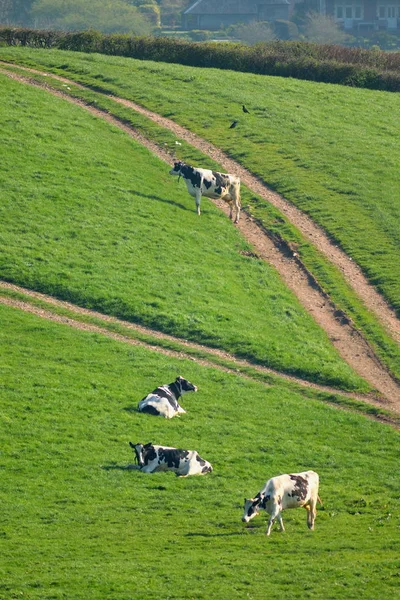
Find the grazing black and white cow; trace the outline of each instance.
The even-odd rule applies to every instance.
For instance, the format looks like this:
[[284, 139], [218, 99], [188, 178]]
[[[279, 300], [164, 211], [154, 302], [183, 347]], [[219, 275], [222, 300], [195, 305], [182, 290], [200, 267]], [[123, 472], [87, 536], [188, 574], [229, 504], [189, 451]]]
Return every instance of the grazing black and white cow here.
[[284, 509], [302, 507], [307, 508], [307, 524], [310, 530], [314, 529], [314, 525], [316, 514], [316, 507], [317, 501], [321, 502], [318, 495], [319, 483], [319, 477], [316, 472], [309, 470], [309, 471], [293, 474], [285, 474], [269, 479], [262, 490], [253, 499], [245, 499], [244, 514], [241, 521], [248, 522], [259, 513], [259, 509], [264, 509], [270, 516], [266, 533], [269, 537], [273, 523], [277, 517], [281, 530], [285, 531], [281, 514]]
[[166, 418], [171, 418], [180, 413], [184, 413], [186, 412], [177, 401], [185, 393], [191, 391], [197, 391], [197, 387], [179, 375], [174, 382], [160, 386], [150, 393], [138, 403], [138, 411], [148, 413], [159, 416], [163, 416]]
[[236, 212], [235, 224], [239, 221], [241, 204], [240, 193], [240, 178], [235, 175], [226, 174], [206, 169], [198, 168], [193, 167], [182, 162], [174, 162], [174, 167], [170, 170], [169, 174], [183, 177], [187, 187], [189, 194], [195, 198], [198, 216], [200, 213], [200, 202], [202, 195], [214, 199], [220, 198], [229, 204], [230, 208], [230, 220], [233, 216], [233, 205], [235, 206]]
[[138, 464], [135, 467], [146, 473], [151, 473], [163, 471], [171, 471], [175, 472], [177, 476], [202, 475], [211, 472], [213, 469], [211, 464], [200, 457], [197, 451], [186, 450], [152, 444], [148, 443], [144, 445], [139, 443], [135, 444], [129, 442], [130, 447], [134, 450]]

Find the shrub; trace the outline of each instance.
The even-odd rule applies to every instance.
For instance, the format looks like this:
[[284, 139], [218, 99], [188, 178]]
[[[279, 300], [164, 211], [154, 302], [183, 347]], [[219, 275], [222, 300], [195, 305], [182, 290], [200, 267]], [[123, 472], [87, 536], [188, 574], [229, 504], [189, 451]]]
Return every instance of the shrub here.
[[87, 31], [74, 33], [8, 28], [0, 28], [0, 41], [12, 45], [25, 45], [48, 48], [57, 47], [62, 49], [86, 52], [98, 52], [140, 59], [176, 63], [191, 66], [208, 67], [326, 82], [391, 91], [400, 91], [400, 53], [395, 52], [387, 53], [377, 50], [371, 51], [361, 48], [348, 48], [337, 45], [319, 45], [307, 42], [277, 40], [257, 43], [253, 47], [239, 43], [209, 42], [193, 42], [175, 38], [148, 36], [130, 36], [126, 34], [101, 34], [96, 31]]
[[287, 40], [294, 39], [298, 38], [298, 34], [299, 34], [297, 26], [294, 22], [290, 21], [282, 20], [276, 20], [272, 25], [274, 34], [278, 39], [283, 40]]
[[145, 3], [147, 4], [142, 4], [138, 6], [138, 11], [146, 17], [146, 18], [153, 26], [158, 27], [160, 26], [160, 9], [157, 4]]
[[208, 40], [212, 37], [213, 33], [209, 31], [205, 30], [190, 30], [188, 33], [189, 38], [193, 40], [194, 41], [204, 41]]

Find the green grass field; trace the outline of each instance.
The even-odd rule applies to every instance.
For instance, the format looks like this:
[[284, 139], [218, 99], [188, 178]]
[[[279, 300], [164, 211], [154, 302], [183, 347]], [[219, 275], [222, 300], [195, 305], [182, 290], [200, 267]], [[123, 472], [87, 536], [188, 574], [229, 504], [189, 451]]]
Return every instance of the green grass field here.
[[[400, 309], [399, 235], [400, 177], [397, 167], [400, 160], [400, 148], [397, 141], [399, 101], [397, 94], [366, 90], [273, 77], [134, 60], [125, 58], [57, 51], [1, 48], [0, 58], [19, 60], [47, 68], [54, 68], [79, 80], [134, 100], [145, 106], [173, 119], [218, 145], [298, 206], [312, 216], [360, 265], [371, 281], [379, 288], [396, 310]], [[228, 127], [233, 119], [239, 119], [239, 125], [233, 133]], [[250, 109], [252, 115], [244, 115], [241, 110], [242, 102]]]
[[338, 356], [325, 335], [282, 284], [275, 271], [263, 262], [240, 254], [248, 247], [234, 227], [211, 203], [204, 201], [204, 215], [199, 219], [185, 189], [168, 175], [168, 167], [117, 129], [62, 100], [2, 77], [2, 84], [9, 101], [1, 107], [5, 124], [5, 158], [0, 183], [7, 193], [0, 209], [3, 226], [0, 277], [27, 287], [51, 294], [84, 306], [138, 322], [175, 335], [225, 349], [269, 366], [346, 389], [367, 389], [365, 385]]
[[[70, 599], [151, 600], [158, 598], [189, 599], [265, 598], [267, 593], [278, 600], [293, 597], [319, 599], [398, 598], [400, 500], [398, 490], [398, 433], [387, 426], [324, 405], [276, 385], [266, 386], [185, 361], [167, 358], [146, 350], [129, 347], [94, 334], [84, 333], [0, 306], [1, 394], [2, 445], [0, 459], [2, 476], [1, 499], [0, 600], [22, 597], [32, 600]], [[270, 475], [313, 467], [320, 475], [323, 507], [318, 513], [315, 532], [307, 531], [305, 510], [285, 511], [286, 533], [274, 529], [269, 539], [265, 538], [266, 516], [260, 516], [248, 526], [241, 523], [243, 497], [255, 494]], [[180, 479], [171, 474], [146, 475], [123, 469], [134, 460], [128, 442], [151, 441], [197, 450], [215, 466], [212, 475]], [[181, 373], [199, 386], [199, 391], [183, 398], [187, 414], [169, 421], [135, 412], [136, 402], [158, 383], [171, 381]]]
[[[0, 600], [168, 600], [302, 599], [321, 600], [399, 600], [400, 553], [399, 434], [395, 429], [344, 409], [365, 410], [355, 402], [243, 368], [251, 379], [113, 340], [99, 334], [78, 331], [0, 304], [0, 473]], [[178, 336], [220, 348], [275, 369], [346, 390], [367, 391], [367, 386], [338, 356], [331, 343], [267, 264], [243, 254], [249, 247], [225, 216], [204, 198], [200, 220], [183, 184], [168, 176], [168, 167], [115, 127], [60, 99], [0, 75], [1, 90], [7, 101], [0, 104], [3, 139], [0, 216], [0, 278]], [[274, 185], [286, 188], [313, 214], [320, 194], [324, 199], [315, 217], [337, 229], [353, 250], [381, 274], [386, 296], [397, 295], [396, 269], [397, 175], [393, 166], [398, 149], [391, 135], [397, 96], [249, 75], [223, 73], [235, 86], [217, 86], [217, 72], [113, 58], [15, 48], [0, 48], [0, 57], [61, 67], [72, 75], [132, 98], [181, 122], [229, 150], [246, 165], [275, 176]], [[307, 531], [305, 510], [285, 511], [285, 534], [276, 527], [267, 539], [265, 514], [246, 525], [241, 522], [244, 497], [254, 496], [270, 476], [312, 468], [320, 474], [320, 506], [314, 532]], [[125, 468], [134, 461], [128, 442], [149, 442], [194, 449], [214, 465], [212, 475], [179, 479], [170, 473], [147, 475]], [[187, 414], [169, 421], [136, 412], [137, 401], [159, 384], [172, 381], [179, 374], [196, 384], [200, 391], [182, 398]], [[366, 155], [375, 159], [373, 170], [381, 179], [382, 195], [362, 197], [352, 192], [344, 204], [337, 203], [359, 168], [360, 194], [368, 194]], [[155, 138], [174, 147], [174, 137], [140, 118], [121, 113]], [[345, 144], [359, 146], [358, 154], [341, 162], [339, 140], [349, 128], [350, 115], [357, 122]], [[243, 101], [253, 113], [233, 134], [225, 129]], [[275, 212], [253, 207], [270, 215], [269, 227], [286, 227], [289, 235], [296, 235]], [[265, 105], [275, 100], [266, 131], [258, 125]], [[399, 350], [388, 344], [385, 356], [396, 364]], [[112, 101], [84, 92], [91, 100], [108, 107]], [[183, 350], [178, 342], [158, 341], [159, 346]], [[24, 293], [1, 291], [2, 295], [24, 301]], [[73, 311], [53, 307], [54, 312], [74, 318]], [[130, 334], [152, 344], [151, 334]], [[299, 121], [289, 121], [296, 102]], [[127, 334], [123, 327], [110, 324], [108, 329]], [[309, 198], [300, 193], [305, 184], [311, 188]], [[332, 277], [332, 289], [342, 285], [336, 275]], [[369, 319], [370, 332], [377, 332], [376, 321]], [[44, 301], [30, 300], [41, 308], [50, 308]], [[369, 255], [362, 244], [373, 239]], [[325, 195], [335, 178], [337, 189]], [[182, 152], [197, 154], [183, 143]], [[312, 248], [301, 246], [311, 259]], [[191, 355], [208, 357], [206, 350]], [[219, 363], [234, 369], [227, 359]], [[382, 170], [376, 159], [382, 153]]]
[[[221, 99], [215, 97], [217, 71], [196, 69], [187, 71], [182, 67], [93, 55], [14, 48], [2, 48], [0, 55], [47, 71], [54, 70], [92, 86], [103, 93], [66, 86], [47, 77], [35, 76], [41, 81], [95, 105], [127, 122], [164, 148], [168, 148], [186, 161], [221, 170], [221, 166], [186, 143], [177, 146], [173, 134], [142, 116], [114, 102], [105, 94], [112, 93], [131, 98], [164, 112], [169, 115], [171, 106], [178, 106], [180, 111], [193, 116], [204, 110], [204, 99], [199, 99], [199, 110], [193, 111], [197, 96], [187, 98], [185, 94], [172, 98], [182, 83], [183, 91], [201, 74], [200, 88], [205, 85], [220, 111], [212, 128], [219, 133], [214, 140], [218, 145], [225, 144], [227, 134], [225, 121], [228, 104], [220, 105]], [[370, 102], [379, 107], [384, 99], [382, 110], [390, 95], [377, 92], [365, 92], [376, 96], [365, 98], [353, 97], [352, 93], [360, 94], [360, 90], [345, 90], [340, 87], [277, 78], [269, 78], [227, 73], [227, 77], [235, 76], [239, 78], [234, 85], [245, 95], [249, 104], [255, 92], [254, 81], [271, 102], [278, 97], [274, 110], [279, 116], [284, 107], [298, 115], [303, 114], [301, 128], [297, 135], [303, 140], [310, 140], [317, 130], [314, 122], [313, 132], [309, 131], [311, 121], [305, 117], [311, 110], [314, 120], [321, 114], [322, 98], [329, 110], [341, 104], [343, 128], [353, 119], [358, 123], [351, 137], [360, 145], [351, 162], [346, 164], [349, 181], [355, 184], [362, 169], [368, 170], [365, 157], [382, 149], [381, 163], [391, 164], [393, 151], [389, 128], [382, 128], [378, 139], [373, 130], [366, 151], [363, 140], [364, 130], [361, 120], [371, 121]], [[340, 270], [326, 260], [287, 220], [278, 210], [242, 186], [243, 203], [267, 230], [296, 246], [303, 262], [329, 294], [335, 305], [345, 312], [368, 340], [381, 360], [396, 377], [400, 378], [400, 351], [373, 314], [368, 311], [345, 280]], [[388, 212], [395, 210], [397, 196], [389, 195], [381, 201], [379, 194], [375, 198], [379, 205], [369, 212], [374, 228], [390, 221], [395, 235], [390, 244], [395, 250], [390, 259], [387, 254], [387, 240], [371, 230], [352, 200], [338, 211], [338, 199], [329, 192], [322, 203], [318, 201], [315, 210], [317, 220], [321, 219], [321, 207], [326, 204], [335, 212], [335, 227], [343, 233], [354, 223], [366, 232], [365, 243], [370, 244], [367, 252], [362, 251], [364, 261], [372, 253], [380, 263], [379, 269], [383, 279], [388, 278], [397, 284], [398, 245], [396, 240], [397, 214], [384, 215], [388, 198], [393, 197], [394, 201]], [[306, 149], [298, 145], [299, 159], [293, 162], [297, 175], [292, 179], [291, 198], [305, 196], [299, 177], [305, 175], [303, 183], [310, 189], [319, 184], [322, 170], [328, 169], [327, 173], [343, 167], [343, 159], [338, 154], [339, 145], [331, 139], [332, 131], [326, 124], [326, 114], [324, 113], [318, 134], [319, 149], [305, 171], [301, 162], [307, 159]], [[256, 141], [255, 153], [237, 157], [250, 169], [275, 165], [277, 174], [288, 174], [286, 166], [280, 163], [283, 151], [279, 144], [295, 142], [292, 119], [280, 116], [279, 125], [273, 133], [273, 139], [277, 141], [273, 149], [261, 140]], [[260, 134], [260, 119], [253, 114], [245, 117], [241, 112], [240, 127], [228, 131], [229, 140], [233, 139], [236, 148], [247, 148], [249, 141]], [[387, 168], [382, 176], [388, 188], [396, 189], [395, 177], [396, 170]], [[352, 245], [361, 243], [364, 238], [353, 231], [350, 236]], [[154, 86], [154, 79], [163, 72], [162, 86]], [[297, 98], [301, 98], [305, 109], [300, 112]], [[268, 114], [268, 127], [273, 127], [274, 121]], [[343, 136], [339, 125], [335, 122], [335, 130]], [[152, 105], [152, 98], [158, 98], [159, 105]], [[206, 138], [212, 131], [199, 131]], [[265, 90], [265, 83], [270, 79], [272, 84]], [[181, 120], [179, 114], [173, 113], [173, 119]], [[160, 102], [165, 95], [169, 94], [167, 102]], [[185, 122], [189, 127], [194, 128], [197, 124]], [[307, 152], [311, 151], [313, 143], [309, 142]], [[366, 201], [372, 201], [365, 189]], [[153, 87], [165, 88], [154, 92]], [[233, 110], [238, 111], [236, 99]], [[371, 239], [376, 240], [376, 245], [371, 245]]]

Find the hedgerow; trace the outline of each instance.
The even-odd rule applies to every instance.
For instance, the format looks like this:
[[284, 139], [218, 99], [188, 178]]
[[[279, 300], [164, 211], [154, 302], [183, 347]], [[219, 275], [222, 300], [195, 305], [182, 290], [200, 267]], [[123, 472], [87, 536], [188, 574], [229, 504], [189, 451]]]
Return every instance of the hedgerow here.
[[161, 37], [139, 37], [122, 34], [102, 34], [96, 31], [90, 31], [71, 33], [56, 31], [43, 31], [5, 27], [0, 29], [0, 43], [42, 48], [56, 48], [90, 53], [95, 52], [110, 55], [124, 56], [138, 59], [174, 63], [198, 67], [209, 67], [261, 74], [271, 75], [395, 92], [400, 90], [400, 53], [344, 47], [335, 45], [319, 45], [306, 42], [277, 41], [261, 43], [251, 46], [238, 43], [218, 43], [208, 42], [198, 43], [175, 38]]

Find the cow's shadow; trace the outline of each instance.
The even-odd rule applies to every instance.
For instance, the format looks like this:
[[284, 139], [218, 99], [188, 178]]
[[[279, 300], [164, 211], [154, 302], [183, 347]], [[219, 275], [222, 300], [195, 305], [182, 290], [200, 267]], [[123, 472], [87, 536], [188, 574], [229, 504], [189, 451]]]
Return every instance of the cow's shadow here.
[[110, 465], [102, 465], [101, 467], [102, 469], [107, 471], [112, 470], [138, 470], [140, 469], [139, 465], [134, 464], [124, 465], [112, 464]]
[[215, 533], [216, 534], [210, 533], [194, 532], [187, 533], [183, 536], [185, 537], [200, 537], [207, 538], [226, 537], [239, 536], [244, 535], [244, 532], [240, 531], [236, 531], [238, 532]]
[[194, 208], [193, 207], [191, 208], [178, 202], [164, 198], [162, 198], [153, 194], [151, 195], [146, 194], [139, 192], [135, 190], [133, 191], [132, 189], [132, 193], [138, 196], [143, 198], [160, 202], [181, 208], [183, 210], [191, 212], [195, 212]]

